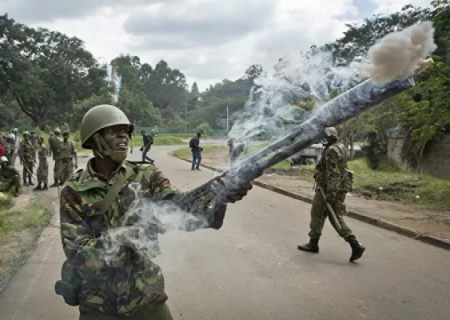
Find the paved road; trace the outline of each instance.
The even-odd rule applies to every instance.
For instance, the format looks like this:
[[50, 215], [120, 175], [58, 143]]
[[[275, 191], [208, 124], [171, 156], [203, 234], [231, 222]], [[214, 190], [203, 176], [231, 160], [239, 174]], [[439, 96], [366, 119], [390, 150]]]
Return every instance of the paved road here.
[[[163, 254], [156, 259], [165, 273], [169, 304], [175, 319], [209, 320], [268, 319], [287, 320], [312, 319], [367, 319], [414, 320], [433, 319], [448, 320], [450, 316], [450, 253], [349, 218], [351, 225], [368, 248], [367, 253], [359, 264], [348, 264], [349, 248], [327, 224], [320, 255], [311, 255], [297, 251], [296, 244], [307, 239], [310, 205], [256, 187], [245, 200], [229, 208], [224, 226], [220, 231], [204, 230], [193, 233], [172, 232], [161, 237]], [[77, 319], [77, 309], [65, 305], [62, 299], [53, 293], [53, 286], [59, 275], [63, 257], [57, 227], [49, 227], [44, 232], [35, 251], [26, 265], [19, 270], [0, 299], [0, 320], [36, 320]], [[187, 190], [214, 176], [211, 171], [191, 172], [187, 163], [168, 156], [169, 147], [159, 147], [151, 151], [158, 165], [179, 189]], [[53, 210], [57, 210], [56, 190], [47, 194], [47, 202]], [[58, 222], [55, 214], [53, 223]]]

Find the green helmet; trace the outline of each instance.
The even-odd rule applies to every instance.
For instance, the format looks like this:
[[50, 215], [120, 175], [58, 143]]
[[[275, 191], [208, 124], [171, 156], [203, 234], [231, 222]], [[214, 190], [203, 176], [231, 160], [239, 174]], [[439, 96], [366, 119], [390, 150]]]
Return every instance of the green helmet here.
[[325, 127], [325, 132], [328, 137], [333, 137], [331, 138], [339, 139], [338, 134], [338, 132], [336, 128], [332, 127], [327, 127], [326, 129]]
[[80, 132], [80, 136], [83, 148], [87, 149], [91, 149], [91, 146], [87, 142], [94, 134], [102, 129], [112, 126], [119, 125], [128, 125], [130, 129], [129, 133], [131, 137], [131, 135], [134, 130], [134, 126], [132, 125], [127, 117], [123, 111], [116, 107], [111, 105], [99, 105], [90, 109], [84, 116], [81, 123]]
[[58, 133], [61, 134], [61, 130], [58, 128], [57, 127], [54, 131], [54, 133]]
[[27, 131], [26, 130], [23, 134], [23, 136], [28, 135], [29, 137], [30, 133]]

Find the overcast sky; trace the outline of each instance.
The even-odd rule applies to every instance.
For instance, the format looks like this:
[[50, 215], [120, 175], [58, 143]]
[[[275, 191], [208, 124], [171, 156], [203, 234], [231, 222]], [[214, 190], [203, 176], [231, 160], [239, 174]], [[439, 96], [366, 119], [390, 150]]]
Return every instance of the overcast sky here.
[[7, 12], [9, 16], [19, 22], [34, 26], [40, 26], [59, 31], [84, 40], [87, 48], [101, 61], [110, 61], [121, 53], [136, 55], [153, 66], [161, 59], [166, 60], [171, 67], [178, 68], [186, 75], [189, 85], [196, 80], [202, 91], [209, 85], [227, 78], [233, 80], [239, 78], [251, 64], [261, 64], [267, 67], [271, 66], [286, 51], [308, 49], [312, 44], [320, 45], [340, 37], [345, 29], [345, 23], [361, 21], [365, 17], [379, 13], [384, 14], [399, 10], [403, 6], [409, 3], [419, 6], [428, 6], [432, 0], [164, 0], [0, 0], [0, 12]]

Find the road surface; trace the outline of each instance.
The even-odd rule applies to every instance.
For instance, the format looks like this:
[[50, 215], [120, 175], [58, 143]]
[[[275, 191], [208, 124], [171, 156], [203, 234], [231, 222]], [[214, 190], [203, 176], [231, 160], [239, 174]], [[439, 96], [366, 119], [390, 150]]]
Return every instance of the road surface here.
[[[172, 232], [161, 237], [162, 255], [156, 259], [164, 271], [170, 307], [175, 319], [210, 320], [264, 320], [331, 319], [335, 320], [364, 319], [415, 320], [431, 319], [450, 320], [450, 252], [427, 245], [349, 218], [350, 225], [367, 248], [366, 254], [358, 264], [349, 263], [350, 248], [327, 224], [321, 244], [321, 252], [318, 256], [300, 252], [295, 248], [299, 242], [307, 240], [310, 205], [260, 188], [255, 187], [245, 200], [229, 207], [222, 230], [204, 230], [193, 233]], [[0, 298], [0, 320], [78, 320], [77, 309], [64, 304], [62, 297], [56, 296], [53, 290], [54, 283], [59, 279], [61, 265], [64, 259], [59, 237], [58, 216], [54, 215], [51, 226], [45, 230], [28, 262], [18, 271]], [[192, 172], [188, 163], [167, 155], [174, 147], [156, 147], [150, 152], [157, 164], [176, 186], [185, 191], [211, 178], [215, 174], [210, 171]], [[58, 206], [56, 189], [44, 194], [49, 207], [56, 211]], [[132, 158], [137, 158], [141, 153], [135, 152]]]

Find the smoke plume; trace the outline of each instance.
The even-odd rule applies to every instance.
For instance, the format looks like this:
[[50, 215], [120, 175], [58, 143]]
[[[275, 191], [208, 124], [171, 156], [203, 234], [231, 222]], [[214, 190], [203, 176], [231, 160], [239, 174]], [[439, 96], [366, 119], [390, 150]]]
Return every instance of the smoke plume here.
[[360, 68], [363, 73], [372, 77], [373, 81], [379, 85], [382, 85], [394, 80], [402, 80], [410, 76], [412, 76], [423, 60], [434, 51], [437, 47], [434, 41], [434, 30], [432, 22], [428, 21], [418, 25], [410, 27], [401, 31], [389, 34], [383, 38], [377, 43], [371, 47], [368, 53], [370, 63], [366, 64], [361, 64]]

